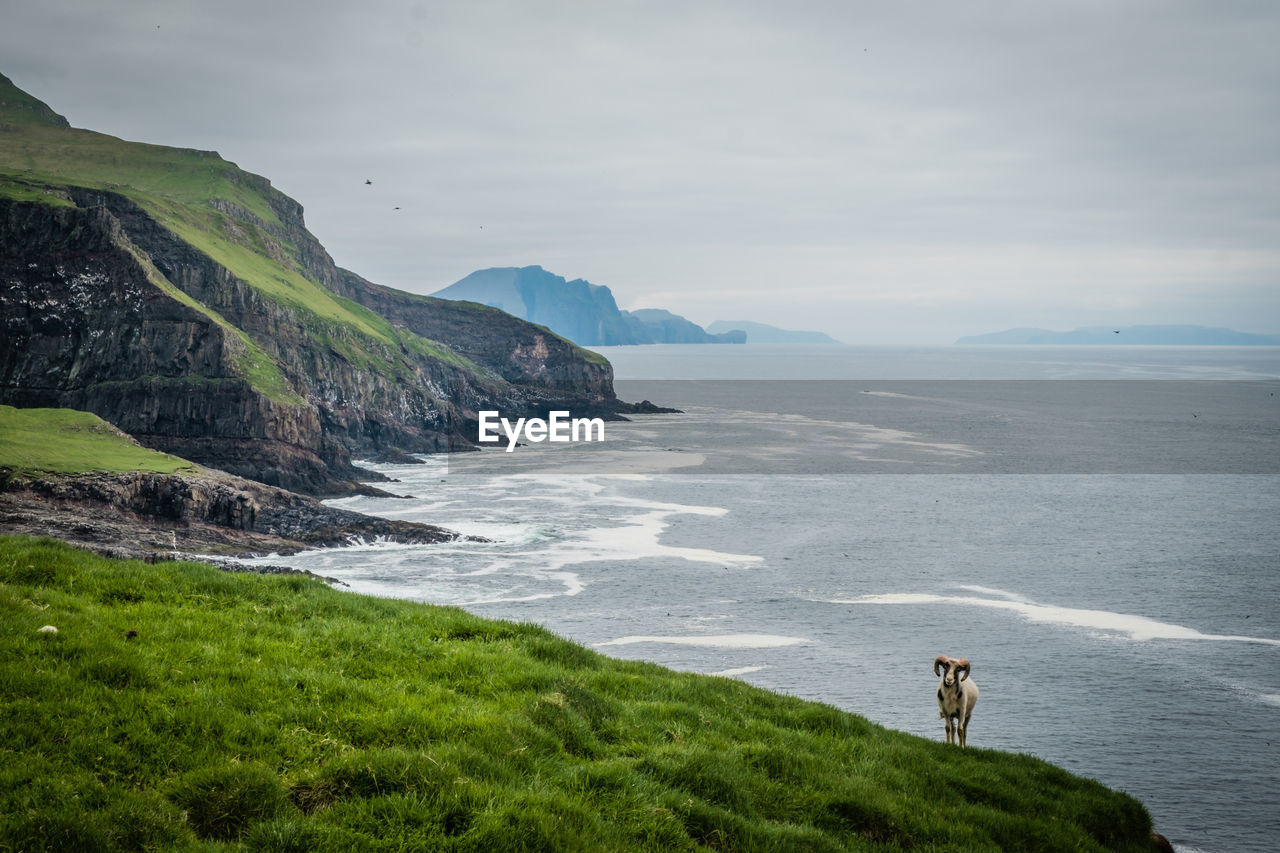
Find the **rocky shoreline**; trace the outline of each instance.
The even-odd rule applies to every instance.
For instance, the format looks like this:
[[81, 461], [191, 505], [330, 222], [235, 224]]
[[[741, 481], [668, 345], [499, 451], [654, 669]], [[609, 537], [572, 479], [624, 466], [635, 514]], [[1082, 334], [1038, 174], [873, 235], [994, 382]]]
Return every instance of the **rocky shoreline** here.
[[[52, 537], [107, 556], [146, 560], [197, 559], [228, 569], [247, 570], [229, 558], [292, 554], [305, 549], [341, 546], [378, 539], [411, 544], [431, 544], [461, 539], [460, 534], [432, 525], [383, 519], [326, 506], [313, 498], [207, 469], [194, 474], [100, 473], [65, 476], [15, 475], [0, 468], [0, 528], [4, 533]], [[269, 573], [293, 571], [279, 566], [262, 568]]]

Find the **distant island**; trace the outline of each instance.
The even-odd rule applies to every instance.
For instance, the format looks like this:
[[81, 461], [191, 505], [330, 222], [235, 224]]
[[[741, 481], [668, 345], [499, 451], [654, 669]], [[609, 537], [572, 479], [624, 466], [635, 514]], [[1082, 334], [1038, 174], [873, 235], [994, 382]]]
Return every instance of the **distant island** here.
[[478, 270], [432, 295], [436, 298], [472, 302], [496, 308], [521, 319], [541, 325], [581, 346], [633, 345], [663, 343], [688, 344], [721, 343], [746, 343], [747, 334], [739, 330], [728, 330], [721, 334], [712, 334], [682, 316], [660, 309], [620, 310], [609, 288], [580, 279], [568, 280], [537, 265], [517, 268], [509, 267]]
[[841, 342], [820, 331], [798, 330], [789, 330], [762, 323], [739, 320], [730, 321], [716, 320], [706, 327], [707, 332], [720, 333], [736, 330], [745, 331], [748, 343], [757, 344], [828, 344], [837, 345]]
[[955, 343], [961, 345], [1141, 345], [1188, 346], [1280, 346], [1280, 335], [1247, 333], [1224, 328], [1217, 328], [1194, 325], [1141, 325], [1122, 327], [1081, 327], [1071, 331], [1063, 332], [1034, 328], [1018, 328], [987, 334], [958, 338]]

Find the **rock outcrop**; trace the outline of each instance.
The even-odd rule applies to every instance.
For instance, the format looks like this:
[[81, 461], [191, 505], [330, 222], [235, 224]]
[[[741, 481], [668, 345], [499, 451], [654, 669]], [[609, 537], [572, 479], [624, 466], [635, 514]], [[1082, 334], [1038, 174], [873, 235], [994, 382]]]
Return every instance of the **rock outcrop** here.
[[416, 545], [458, 540], [458, 533], [429, 525], [377, 518], [326, 506], [315, 499], [259, 483], [214, 472], [201, 474], [105, 473], [63, 477], [9, 476], [0, 470], [0, 524], [7, 533], [49, 535], [108, 555], [147, 559], [183, 554], [238, 556], [293, 553], [308, 548], [339, 546], [380, 539]]

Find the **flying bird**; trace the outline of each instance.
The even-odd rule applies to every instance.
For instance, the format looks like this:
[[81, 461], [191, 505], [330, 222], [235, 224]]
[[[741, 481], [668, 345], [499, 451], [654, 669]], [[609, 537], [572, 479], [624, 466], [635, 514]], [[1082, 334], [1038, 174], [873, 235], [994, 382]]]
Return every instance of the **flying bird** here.
[[366, 185], [370, 185], [374, 182], [370, 181], [372, 180], [366, 179], [365, 183]]

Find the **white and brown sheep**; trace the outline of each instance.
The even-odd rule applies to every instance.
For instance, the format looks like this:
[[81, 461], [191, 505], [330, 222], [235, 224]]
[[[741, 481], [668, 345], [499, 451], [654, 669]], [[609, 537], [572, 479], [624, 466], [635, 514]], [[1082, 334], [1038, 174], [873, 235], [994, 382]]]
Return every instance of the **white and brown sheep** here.
[[945, 721], [947, 743], [958, 743], [961, 748], [965, 747], [968, 724], [979, 695], [978, 687], [970, 677], [971, 664], [966, 658], [952, 658], [942, 654], [934, 661], [934, 674], [942, 676], [936, 694], [941, 718]]

